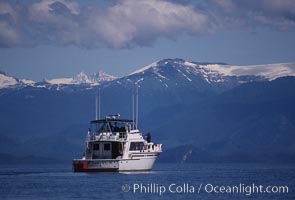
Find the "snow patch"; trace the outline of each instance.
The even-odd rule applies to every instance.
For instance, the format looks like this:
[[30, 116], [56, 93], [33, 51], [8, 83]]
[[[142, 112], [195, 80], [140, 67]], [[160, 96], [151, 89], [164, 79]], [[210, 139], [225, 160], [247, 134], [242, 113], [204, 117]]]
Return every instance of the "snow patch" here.
[[95, 83], [106, 82], [111, 81], [117, 79], [117, 77], [110, 75], [102, 71], [100, 71], [94, 74], [89, 76], [89, 79], [91, 83]]
[[145, 78], [141, 78], [134, 83], [137, 85], [139, 85], [144, 79]]
[[186, 61], [185, 60], [184, 65], [191, 67], [196, 67], [198, 65], [191, 62]]
[[213, 64], [207, 65], [203, 65], [200, 67], [210, 70], [216, 71], [226, 76], [240, 76], [249, 75], [260, 76], [270, 79], [268, 80], [273, 80], [280, 77], [289, 76], [295, 76], [295, 63], [279, 63], [277, 64], [253, 65], [245, 66], [224, 65]]
[[180, 70], [178, 68], [177, 71], [189, 81], [191, 82], [193, 80], [191, 79], [185, 74]]
[[216, 64], [210, 64], [208, 65], [200, 65], [201, 68], [204, 68], [212, 72], [213, 71], [220, 73], [223, 75], [228, 76], [232, 76], [236, 74], [231, 73], [235, 70], [239, 68], [238, 66], [222, 65]]
[[28, 85], [32, 85], [36, 83], [35, 81], [27, 79], [21, 79], [20, 81], [25, 84]]
[[159, 77], [163, 79], [165, 79], [170, 80], [164, 76], [163, 75], [159, 73], [159, 69], [156, 69], [152, 72], [155, 74]]
[[56, 79], [46, 80], [47, 83], [54, 84], [62, 84], [66, 85], [71, 84], [75, 84], [75, 81], [74, 83], [73, 78], [60, 78]]
[[69, 85], [88, 84], [94, 86], [98, 85], [102, 82], [104, 82], [111, 81], [117, 79], [117, 77], [112, 76], [105, 73], [101, 71], [89, 76], [87, 75], [83, 72], [81, 72], [75, 76], [71, 78], [60, 78], [56, 79], [46, 80], [47, 83], [59, 85], [61, 84], [65, 85]]
[[15, 78], [7, 76], [6, 75], [1, 73], [0, 76], [0, 88], [4, 88], [16, 85], [17, 83], [18, 85], [18, 82]]
[[151, 68], [157, 67], [158, 66], [157, 62], [155, 62], [151, 64], [146, 66], [131, 73], [128, 75], [132, 75], [136, 74], [141, 73]]

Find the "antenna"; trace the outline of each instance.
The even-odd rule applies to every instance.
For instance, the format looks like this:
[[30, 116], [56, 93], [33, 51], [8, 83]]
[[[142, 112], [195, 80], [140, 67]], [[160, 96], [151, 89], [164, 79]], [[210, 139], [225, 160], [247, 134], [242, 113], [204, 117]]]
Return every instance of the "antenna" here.
[[95, 112], [96, 120], [99, 120], [100, 118], [100, 89], [98, 89], [98, 94], [96, 94], [96, 106], [95, 110], [97, 110]]
[[[138, 124], [138, 87], [137, 83], [133, 84], [132, 85], [132, 119], [133, 125], [132, 127], [133, 129], [137, 128]], [[134, 94], [135, 93], [137, 94]]]
[[96, 93], [95, 102], [95, 119], [98, 120], [98, 96]]
[[101, 111], [100, 106], [100, 87], [98, 90], [98, 119], [100, 119], [100, 109]]
[[134, 107], [134, 90], [133, 92], [134, 88], [132, 84], [132, 118], [133, 124], [132, 122], [132, 127], [134, 130], [134, 112], [135, 114]]
[[139, 102], [138, 101], [138, 86], [136, 83], [136, 127], [138, 130], [138, 106]]

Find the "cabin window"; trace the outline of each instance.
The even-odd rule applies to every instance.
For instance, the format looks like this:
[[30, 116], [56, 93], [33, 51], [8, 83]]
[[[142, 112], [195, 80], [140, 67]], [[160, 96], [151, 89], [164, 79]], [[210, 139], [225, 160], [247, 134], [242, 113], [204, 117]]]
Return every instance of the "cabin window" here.
[[93, 150], [99, 150], [99, 144], [93, 144]]
[[129, 151], [130, 149], [130, 151], [145, 150], [145, 147], [143, 142], [131, 142], [130, 147]]
[[117, 122], [110, 122], [109, 125], [111, 129], [112, 132], [126, 132], [125, 125], [126, 125], [125, 123]]
[[110, 145], [111, 144], [108, 143], [104, 144], [104, 151], [110, 151]]
[[109, 123], [103, 123], [99, 129], [98, 132], [110, 132], [110, 130], [108, 124]]

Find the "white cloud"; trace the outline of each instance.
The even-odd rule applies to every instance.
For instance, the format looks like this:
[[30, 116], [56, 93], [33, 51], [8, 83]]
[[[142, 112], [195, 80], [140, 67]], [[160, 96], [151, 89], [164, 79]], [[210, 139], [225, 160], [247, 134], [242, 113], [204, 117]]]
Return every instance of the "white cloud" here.
[[19, 35], [17, 29], [10, 25], [6, 22], [1, 22], [0, 20], [0, 36], [1, 40], [0, 41], [0, 45], [2, 45], [6, 47], [8, 47], [16, 45], [19, 41]]
[[267, 26], [276, 30], [285, 31], [295, 27], [295, 0], [257, 0], [253, 1], [245, 0], [209, 0], [209, 7], [215, 12], [211, 12], [214, 17], [219, 19], [217, 25], [220, 27], [230, 27], [243, 28], [263, 26]]
[[17, 16], [18, 18], [16, 10], [9, 4], [4, 2], [0, 2], [0, 15], [4, 15], [8, 14], [14, 19], [12, 20], [16, 20]]
[[73, 45], [86, 48], [92, 48], [99, 47], [103, 45], [113, 48], [128, 48], [136, 46], [151, 46], [158, 38], [167, 38], [176, 39], [179, 35], [188, 34], [195, 36], [220, 32], [220, 30], [237, 29], [261, 26], [267, 26], [284, 31], [295, 27], [295, 4], [293, 0], [259, 0], [255, 1], [241, 0], [210, 0], [206, 1], [207, 7], [201, 4], [185, 3], [175, 3], [179, 1], [157, 0], [118, 0], [112, 6], [100, 8], [95, 6], [88, 7], [72, 0], [42, 0], [34, 3], [18, 4], [0, 2], [0, 47], [33, 46], [45, 44], [64, 45]]
[[47, 23], [51, 24], [64, 25], [70, 24], [74, 23], [74, 22], [73, 18], [69, 15], [67, 15], [67, 11], [68, 12], [73, 15], [78, 15], [79, 13], [79, 7], [78, 3], [66, 1], [67, 0], [43, 0], [43, 1], [36, 3], [35, 3], [28, 7], [29, 18], [32, 22]]
[[134, 43], [145, 45], [147, 45], [159, 37], [172, 37], [184, 32], [194, 34], [200, 34], [206, 32], [208, 27], [208, 19], [206, 15], [193, 9], [192, 7], [172, 3], [158, 0], [143, 0], [139, 1], [125, 0], [114, 6], [109, 8], [104, 13], [96, 13], [92, 15], [94, 28], [99, 38], [109, 45], [116, 48], [125, 47], [133, 44]]
[[[0, 2], [0, 17], [1, 15], [0, 22], [0, 46], [8, 47], [13, 46], [18, 44], [20, 40], [19, 33], [20, 35], [19, 30], [17, 26], [18, 21], [17, 23], [18, 16], [16, 8], [15, 9], [9, 4], [4, 2]], [[1, 19], [2, 17], [2, 21]]]
[[[31, 38], [31, 43], [36, 45], [41, 44], [53, 43], [61, 45], [75, 45], [85, 47], [96, 47], [102, 44], [114, 48], [125, 48], [137, 45], [151, 45], [158, 37], [177, 37], [178, 34], [187, 33], [196, 35], [206, 33], [208, 28], [208, 18], [205, 13], [196, 10], [190, 6], [173, 3], [161, 0], [142, 0], [138, 1], [130, 0], [121, 0], [114, 5], [105, 9], [81, 7], [78, 3], [66, 0], [44, 0], [30, 5], [23, 9], [27, 12], [22, 21], [29, 30], [23, 28], [20, 32], [8, 33], [14, 30], [10, 28], [11, 23], [2, 22], [2, 26], [8, 26], [9, 28], [4, 30], [0, 29], [0, 40], [3, 41], [9, 35], [16, 38], [18, 36], [29, 35], [23, 39]], [[9, 8], [9, 3], [4, 6], [1, 6], [0, 15], [2, 10], [10, 10], [9, 12], [13, 13], [14, 9]], [[24, 42], [17, 45], [24, 45]], [[19, 23], [18, 27], [23, 27]], [[14, 46], [14, 43], [9, 44]]]

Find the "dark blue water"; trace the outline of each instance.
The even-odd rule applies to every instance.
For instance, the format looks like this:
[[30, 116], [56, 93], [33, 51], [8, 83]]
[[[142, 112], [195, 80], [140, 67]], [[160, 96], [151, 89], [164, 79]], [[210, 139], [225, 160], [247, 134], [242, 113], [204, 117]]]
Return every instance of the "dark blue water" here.
[[[0, 166], [0, 199], [84, 199], [105, 199], [109, 200], [116, 199], [188, 199], [295, 199], [295, 165], [236, 164], [156, 164], [153, 171], [148, 173], [72, 173], [70, 165], [59, 166], [51, 165], [30, 166], [26, 165], [22, 166]], [[253, 184], [257, 187], [261, 185], [264, 189], [268, 186], [272, 186], [273, 193], [253, 191]], [[279, 186], [287, 186], [289, 191], [279, 191]], [[230, 191], [234, 186], [242, 188], [240, 191]]]

